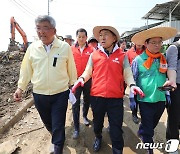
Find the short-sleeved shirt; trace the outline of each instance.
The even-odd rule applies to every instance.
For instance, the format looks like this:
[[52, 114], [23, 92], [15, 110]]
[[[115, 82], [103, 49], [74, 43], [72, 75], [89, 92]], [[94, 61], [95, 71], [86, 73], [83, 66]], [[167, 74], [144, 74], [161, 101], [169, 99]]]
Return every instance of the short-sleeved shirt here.
[[177, 73], [176, 83], [180, 84], [180, 58], [178, 61], [178, 50], [176, 46], [174, 45], [170, 45], [166, 52], [166, 57], [168, 65], [168, 69], [171, 70], [175, 70]]

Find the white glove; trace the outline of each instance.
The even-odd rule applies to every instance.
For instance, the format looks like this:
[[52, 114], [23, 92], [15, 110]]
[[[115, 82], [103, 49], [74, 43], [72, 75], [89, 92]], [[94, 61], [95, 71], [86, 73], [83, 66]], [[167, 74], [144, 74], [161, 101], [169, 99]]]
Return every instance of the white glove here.
[[76, 98], [72, 92], [72, 90], [70, 90], [69, 97], [69, 101], [72, 105], [75, 104], [76, 100]]
[[83, 87], [84, 85], [84, 81], [82, 77], [78, 78], [78, 79], [74, 84], [72, 88], [72, 93], [75, 93], [76, 89], [80, 86]]
[[137, 86], [132, 86], [131, 85], [130, 90], [134, 95], [139, 94], [141, 96], [139, 97], [144, 97], [145, 95], [141, 89]]

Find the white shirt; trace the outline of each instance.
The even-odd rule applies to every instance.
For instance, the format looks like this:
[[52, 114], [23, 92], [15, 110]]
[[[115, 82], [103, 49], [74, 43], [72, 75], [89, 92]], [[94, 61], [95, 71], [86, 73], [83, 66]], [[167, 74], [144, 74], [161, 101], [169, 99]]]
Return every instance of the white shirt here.
[[52, 43], [48, 45], [44, 45], [44, 47], [47, 53], [49, 53], [52, 46]]
[[83, 51], [86, 45], [86, 44], [81, 48], [80, 46], [80, 49], [81, 55]]

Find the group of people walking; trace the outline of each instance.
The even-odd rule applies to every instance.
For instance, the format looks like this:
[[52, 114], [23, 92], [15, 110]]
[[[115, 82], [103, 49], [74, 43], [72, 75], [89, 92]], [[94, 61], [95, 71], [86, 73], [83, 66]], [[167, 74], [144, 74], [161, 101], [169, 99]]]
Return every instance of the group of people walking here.
[[[109, 132], [112, 143], [112, 154], [122, 154], [124, 145], [123, 132], [122, 128], [124, 108], [123, 107], [123, 100], [125, 89], [128, 86], [130, 90], [130, 105], [133, 112], [134, 121], [138, 124], [137, 109], [137, 104], [139, 104], [141, 119], [141, 123], [137, 134], [144, 143], [153, 143], [154, 129], [157, 125], [165, 108], [166, 98], [166, 91], [159, 91], [158, 87], [170, 85], [175, 88], [170, 94], [171, 100], [171, 104], [168, 109], [169, 113], [168, 120], [167, 139], [179, 139], [179, 131], [177, 127], [179, 124], [179, 106], [178, 102], [179, 98], [179, 74], [180, 68], [179, 59], [175, 59], [171, 53], [171, 51], [176, 58], [178, 54], [176, 46], [170, 46], [167, 52], [167, 61], [164, 55], [160, 51], [162, 42], [176, 35], [177, 31], [175, 28], [167, 27], [161, 27], [146, 30], [136, 34], [132, 37], [132, 41], [135, 45], [131, 51], [124, 52], [118, 45], [120, 38], [118, 31], [114, 27], [108, 26], [95, 26], [93, 29], [93, 38], [87, 42], [87, 31], [81, 28], [76, 31], [76, 37], [77, 41], [71, 46], [67, 43], [56, 38], [56, 22], [50, 15], [37, 16], [35, 21], [36, 29], [39, 39], [38, 41], [33, 43], [28, 47], [21, 65], [18, 87], [14, 94], [14, 100], [19, 101], [22, 96], [22, 92], [26, 90], [26, 87], [30, 80], [33, 85], [33, 92], [34, 102], [36, 107], [45, 126], [52, 136], [52, 143], [54, 146], [54, 154], [62, 154], [65, 140], [65, 123], [69, 94], [71, 88], [76, 98], [76, 102], [72, 107], [74, 125], [73, 138], [76, 139], [79, 137], [80, 127], [80, 110], [81, 96], [83, 93], [83, 121], [85, 125], [89, 126], [88, 112], [90, 105], [93, 113], [93, 129], [95, 136], [93, 147], [94, 152], [98, 152], [101, 148], [103, 137], [102, 132], [105, 114], [107, 114], [109, 125]], [[149, 148], [147, 153], [153, 154], [153, 149]], [[169, 79], [166, 81], [166, 74]]]

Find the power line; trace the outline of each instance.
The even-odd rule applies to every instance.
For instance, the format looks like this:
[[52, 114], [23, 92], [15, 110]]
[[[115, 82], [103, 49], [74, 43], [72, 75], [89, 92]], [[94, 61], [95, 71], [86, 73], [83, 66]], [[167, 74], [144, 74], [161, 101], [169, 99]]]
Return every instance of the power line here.
[[16, 8], [17, 6], [23, 13], [27, 14], [27, 12], [29, 16], [30, 15], [34, 17], [35, 16], [37, 16], [25, 8], [15, 0], [10, 0], [15, 6], [16, 4]]
[[31, 9], [28, 5], [24, 3], [20, 0], [18, 1], [23, 5], [29, 10], [35, 14], [37, 15], [38, 13]]
[[31, 1], [27, 0], [22, 0], [27, 2], [26, 5], [27, 3], [32, 6], [34, 5]]

